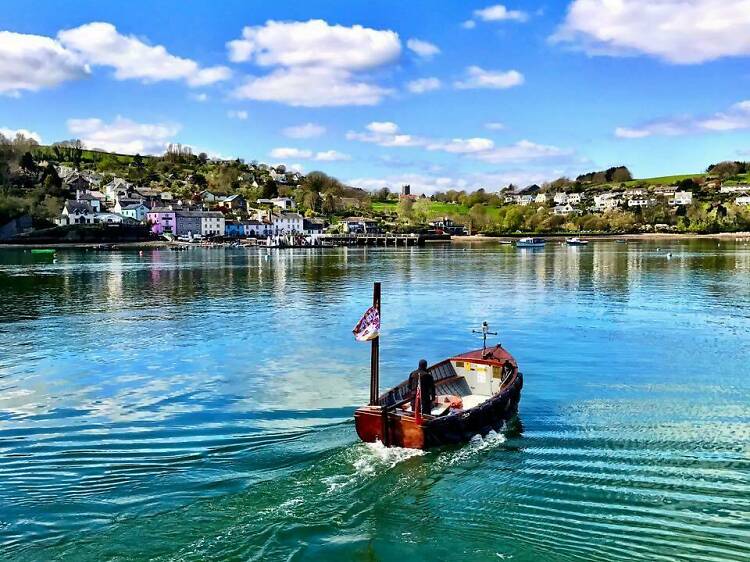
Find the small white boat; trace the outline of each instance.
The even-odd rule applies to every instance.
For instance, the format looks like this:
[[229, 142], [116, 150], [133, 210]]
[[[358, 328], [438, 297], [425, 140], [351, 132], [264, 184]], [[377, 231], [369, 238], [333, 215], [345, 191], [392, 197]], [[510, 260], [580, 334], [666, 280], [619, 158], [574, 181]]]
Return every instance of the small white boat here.
[[584, 246], [589, 244], [589, 241], [585, 240], [583, 240], [577, 237], [572, 237], [574, 238], [570, 238], [566, 239], [566, 244], [570, 246]]
[[517, 240], [515, 244], [517, 248], [542, 248], [545, 246], [546, 240], [542, 238], [528, 237]]

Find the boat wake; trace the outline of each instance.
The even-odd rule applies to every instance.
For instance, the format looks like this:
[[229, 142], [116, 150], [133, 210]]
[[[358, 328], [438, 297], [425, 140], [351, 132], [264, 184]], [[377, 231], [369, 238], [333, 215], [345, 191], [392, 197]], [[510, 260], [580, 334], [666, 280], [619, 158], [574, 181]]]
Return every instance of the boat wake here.
[[363, 443], [355, 445], [352, 449], [349, 461], [355, 472], [348, 474], [335, 475], [322, 479], [328, 487], [328, 493], [337, 492], [348, 486], [388, 471], [405, 461], [412, 458], [425, 455], [424, 450], [395, 447], [387, 447], [379, 441], [372, 443]]
[[476, 435], [472, 437], [469, 443], [444, 455], [440, 455], [436, 461], [436, 465], [440, 467], [448, 467], [457, 465], [473, 459], [478, 455], [484, 452], [495, 448], [505, 443], [506, 439], [504, 434], [493, 431], [489, 432], [486, 436]]

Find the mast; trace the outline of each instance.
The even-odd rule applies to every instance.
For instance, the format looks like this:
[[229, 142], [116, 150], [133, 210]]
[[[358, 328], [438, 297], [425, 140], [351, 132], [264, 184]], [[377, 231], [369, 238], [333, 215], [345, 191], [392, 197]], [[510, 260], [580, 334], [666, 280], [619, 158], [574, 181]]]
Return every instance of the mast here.
[[[379, 394], [379, 335], [371, 341], [371, 370], [370, 393], [370, 405], [377, 405]], [[380, 317], [381, 305], [381, 282], [375, 282], [373, 288], [373, 306], [377, 311]], [[382, 327], [382, 319], [381, 324]]]

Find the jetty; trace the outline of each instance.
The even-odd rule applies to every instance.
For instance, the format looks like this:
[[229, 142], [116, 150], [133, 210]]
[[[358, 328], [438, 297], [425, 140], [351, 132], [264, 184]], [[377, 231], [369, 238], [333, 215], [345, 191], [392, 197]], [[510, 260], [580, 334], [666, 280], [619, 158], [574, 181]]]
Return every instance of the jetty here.
[[366, 233], [362, 234], [328, 234], [322, 235], [319, 239], [322, 245], [329, 246], [364, 246], [403, 247], [424, 246], [426, 242], [438, 242], [443, 241], [447, 242], [451, 240], [450, 235], [423, 234]]

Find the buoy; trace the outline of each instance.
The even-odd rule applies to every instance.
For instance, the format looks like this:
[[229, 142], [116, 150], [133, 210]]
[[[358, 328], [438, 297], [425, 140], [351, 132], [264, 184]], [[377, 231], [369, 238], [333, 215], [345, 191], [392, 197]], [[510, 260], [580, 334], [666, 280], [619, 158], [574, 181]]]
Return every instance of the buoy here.
[[139, 256], [143, 256], [143, 252], [141, 249], [139, 252]]

